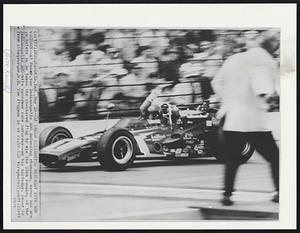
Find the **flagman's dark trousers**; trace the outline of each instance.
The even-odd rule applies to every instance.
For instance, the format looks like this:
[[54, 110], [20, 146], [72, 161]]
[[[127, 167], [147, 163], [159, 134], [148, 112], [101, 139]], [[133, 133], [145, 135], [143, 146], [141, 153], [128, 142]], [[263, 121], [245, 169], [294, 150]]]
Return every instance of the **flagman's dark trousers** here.
[[241, 164], [239, 161], [240, 156], [246, 142], [250, 143], [254, 146], [255, 150], [269, 162], [271, 170], [273, 180], [276, 191], [279, 191], [279, 151], [276, 143], [273, 137], [271, 132], [245, 132], [227, 131], [223, 131], [222, 138], [222, 145], [224, 152], [226, 164], [225, 165], [224, 188], [224, 196], [231, 196], [234, 189], [234, 185], [237, 172], [238, 169]]

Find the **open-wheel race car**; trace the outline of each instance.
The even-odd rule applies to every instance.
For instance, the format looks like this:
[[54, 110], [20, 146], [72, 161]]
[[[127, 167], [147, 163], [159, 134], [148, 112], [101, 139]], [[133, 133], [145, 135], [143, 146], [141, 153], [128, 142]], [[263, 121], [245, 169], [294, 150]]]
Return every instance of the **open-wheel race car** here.
[[[168, 103], [161, 104], [158, 111], [150, 112], [145, 112], [138, 118], [124, 118], [120, 120], [110, 129], [97, 132], [77, 138], [73, 138], [71, 132], [66, 128], [59, 126], [51, 126], [43, 130], [40, 134], [39, 144], [40, 146], [39, 158], [41, 163], [48, 167], [61, 167], [70, 162], [81, 161], [93, 161], [98, 160], [105, 170], [111, 171], [120, 170], [124, 170], [131, 166], [135, 159], [151, 159], [155, 158], [176, 159], [210, 157], [214, 157], [223, 162], [223, 155], [221, 146], [218, 139], [219, 127], [215, 117], [216, 110], [209, 107], [209, 102], [205, 101], [202, 103], [193, 107], [181, 106], [175, 106]], [[244, 149], [241, 152], [240, 162], [245, 163], [252, 156], [254, 149], [250, 143], [245, 143]]]

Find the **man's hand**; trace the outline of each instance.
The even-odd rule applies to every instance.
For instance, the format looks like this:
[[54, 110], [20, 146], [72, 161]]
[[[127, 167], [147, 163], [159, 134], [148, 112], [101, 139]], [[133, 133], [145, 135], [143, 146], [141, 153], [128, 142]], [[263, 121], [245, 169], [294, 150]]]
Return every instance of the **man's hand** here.
[[269, 107], [267, 111], [269, 112], [278, 111], [279, 111], [279, 105], [280, 99], [278, 95], [276, 94], [270, 94], [268, 95], [264, 94], [259, 96], [266, 102]]
[[267, 102], [269, 105], [269, 112], [278, 111], [279, 111], [279, 104], [280, 100], [278, 95], [271, 95], [267, 97]]

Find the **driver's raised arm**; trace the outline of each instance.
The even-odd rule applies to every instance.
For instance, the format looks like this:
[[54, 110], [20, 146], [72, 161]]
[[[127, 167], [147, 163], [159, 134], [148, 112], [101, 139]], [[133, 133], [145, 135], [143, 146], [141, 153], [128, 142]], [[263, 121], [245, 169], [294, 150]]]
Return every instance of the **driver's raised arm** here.
[[161, 92], [161, 89], [154, 89], [142, 104], [140, 107], [140, 111], [143, 113], [145, 113], [151, 105], [153, 102], [154, 101], [157, 99]]

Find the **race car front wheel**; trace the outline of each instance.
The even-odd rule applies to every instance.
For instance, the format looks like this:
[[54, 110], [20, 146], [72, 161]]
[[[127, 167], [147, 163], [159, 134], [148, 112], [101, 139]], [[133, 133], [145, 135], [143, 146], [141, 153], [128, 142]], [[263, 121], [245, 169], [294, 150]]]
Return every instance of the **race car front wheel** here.
[[49, 126], [42, 131], [39, 136], [39, 147], [40, 149], [57, 141], [68, 138], [73, 138], [73, 137], [70, 131], [64, 127], [58, 126]]
[[[73, 138], [71, 132], [67, 129], [63, 127], [59, 126], [51, 126], [46, 128], [40, 133], [39, 138], [39, 147], [40, 149], [57, 141], [67, 138]], [[44, 166], [52, 168], [63, 167], [68, 162], [54, 159], [55, 158], [50, 158], [50, 156], [46, 156], [40, 161]]]
[[104, 133], [101, 138], [97, 145], [98, 155], [99, 161], [105, 170], [112, 171], [118, 171], [127, 169], [133, 162], [135, 155], [135, 140], [133, 136], [130, 132], [125, 129], [114, 127]]

